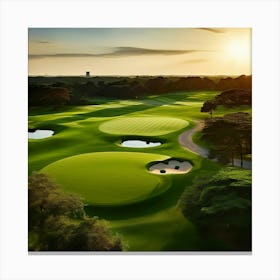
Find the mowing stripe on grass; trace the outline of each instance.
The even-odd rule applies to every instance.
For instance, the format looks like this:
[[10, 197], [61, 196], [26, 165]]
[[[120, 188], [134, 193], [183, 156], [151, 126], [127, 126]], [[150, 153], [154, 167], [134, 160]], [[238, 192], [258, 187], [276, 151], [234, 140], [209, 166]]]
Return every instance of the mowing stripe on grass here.
[[134, 135], [153, 136], [164, 135], [181, 129], [188, 126], [189, 122], [181, 119], [165, 117], [154, 117], [136, 117], [120, 118], [108, 121], [103, 123], [99, 126], [99, 130], [106, 133], [110, 134], [125, 135]]

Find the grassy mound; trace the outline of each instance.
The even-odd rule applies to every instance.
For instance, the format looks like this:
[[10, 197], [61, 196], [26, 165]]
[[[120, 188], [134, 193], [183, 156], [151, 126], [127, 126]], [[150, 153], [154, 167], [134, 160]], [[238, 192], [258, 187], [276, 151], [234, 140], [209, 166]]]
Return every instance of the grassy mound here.
[[103, 206], [123, 205], [141, 201], [159, 194], [163, 192], [169, 188], [170, 184], [169, 178], [152, 174], [147, 171], [146, 166], [149, 162], [153, 161], [164, 160], [168, 158], [167, 156], [153, 154], [122, 152], [101, 152], [95, 153], [82, 154], [66, 158], [55, 162], [45, 167], [41, 171], [47, 174], [57, 182], [61, 186], [64, 191], [69, 192], [77, 193], [83, 197], [85, 203], [93, 205], [105, 205]]
[[127, 118], [120, 118], [116, 119], [103, 123], [99, 126], [99, 130], [103, 132], [111, 134], [124, 135], [133, 135], [154, 136], [163, 135], [182, 129], [190, 124], [186, 121], [181, 119], [166, 117], [129, 117]]

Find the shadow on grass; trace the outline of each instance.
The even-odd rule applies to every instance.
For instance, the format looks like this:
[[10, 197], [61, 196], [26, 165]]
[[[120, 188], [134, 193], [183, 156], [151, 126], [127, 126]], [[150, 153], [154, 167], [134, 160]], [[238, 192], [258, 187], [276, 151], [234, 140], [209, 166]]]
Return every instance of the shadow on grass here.
[[164, 193], [160, 195], [146, 200], [141, 202], [135, 203], [130, 205], [109, 207], [85, 206], [86, 213], [91, 217], [94, 216], [98, 216], [105, 219], [111, 220], [126, 219], [138, 217], [151, 214], [171, 207], [179, 202], [180, 198], [186, 187], [191, 186], [193, 182], [199, 179], [201, 173], [201, 169], [205, 169], [204, 176], [205, 178], [207, 176], [211, 178], [213, 175], [217, 173], [220, 168], [217, 164], [213, 163], [206, 159], [203, 159], [201, 163], [201, 168], [197, 170], [192, 171], [183, 177], [174, 175], [167, 175], [172, 177], [172, 186]]

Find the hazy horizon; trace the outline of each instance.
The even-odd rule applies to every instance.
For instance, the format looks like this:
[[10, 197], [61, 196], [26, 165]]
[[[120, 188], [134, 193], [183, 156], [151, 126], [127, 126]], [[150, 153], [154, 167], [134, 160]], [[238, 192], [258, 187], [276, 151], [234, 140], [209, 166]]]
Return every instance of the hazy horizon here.
[[102, 77], [234, 77], [234, 78], [242, 76], [252, 76], [252, 74], [244, 75], [246, 74], [234, 75], [92, 75], [92, 74], [88, 77], [86, 77], [85, 73], [81, 75], [28, 75], [28, 77], [83, 77], [87, 78]]
[[251, 29], [247, 28], [29, 28], [29, 76], [84, 76], [86, 71], [90, 71], [91, 76], [230, 76], [251, 75]]

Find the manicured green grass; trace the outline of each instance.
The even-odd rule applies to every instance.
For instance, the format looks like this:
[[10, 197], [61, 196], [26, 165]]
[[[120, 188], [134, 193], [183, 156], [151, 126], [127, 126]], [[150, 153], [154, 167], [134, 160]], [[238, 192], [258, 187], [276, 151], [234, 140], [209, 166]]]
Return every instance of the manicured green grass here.
[[181, 119], [172, 118], [166, 117], [131, 117], [129, 118], [121, 118], [109, 121], [101, 124], [99, 128], [102, 132], [111, 134], [124, 135], [133, 135], [150, 136], [154, 136], [165, 135], [188, 126], [188, 122]]
[[195, 132], [192, 138], [193, 142], [202, 147], [206, 148], [210, 148], [210, 146], [207, 142], [202, 140], [201, 138], [202, 134], [201, 131], [196, 131], [198, 132]]
[[171, 207], [162, 211], [154, 213], [148, 216], [145, 216], [124, 220], [111, 221], [112, 230], [116, 232], [121, 232], [128, 244], [128, 250], [137, 251], [163, 251], [172, 249], [173, 251], [194, 250], [203, 249], [203, 243], [198, 234], [195, 227], [181, 214], [180, 210], [175, 207]]
[[[194, 179], [213, 176], [220, 170], [221, 166], [197, 155], [181, 147], [178, 142], [178, 135], [194, 125], [194, 121], [202, 120], [210, 115], [206, 113], [201, 113], [200, 109], [204, 101], [211, 99], [220, 92], [214, 91], [199, 91], [195, 92], [175, 92], [159, 95], [150, 96], [135, 100], [120, 100], [96, 98], [91, 99], [94, 105], [65, 107], [56, 112], [51, 108], [30, 108], [29, 113], [29, 127], [55, 130], [54, 136], [45, 139], [35, 140], [29, 140], [28, 161], [29, 174], [33, 171], [47, 170], [51, 171], [63, 190], [72, 191], [81, 195], [92, 205], [87, 206], [87, 214], [108, 220], [112, 230], [122, 235], [125, 242], [129, 245], [128, 250], [134, 251], [181, 250], [198, 250], [219, 249], [220, 244], [204, 244], [191, 222], [184, 218], [177, 207], [178, 201], [186, 187], [191, 186]], [[120, 146], [121, 141], [126, 135], [122, 133], [110, 134], [102, 132], [99, 128], [119, 120], [129, 119], [134, 120], [176, 119], [180, 125], [171, 126], [163, 132], [157, 127], [157, 133], [153, 134], [154, 130], [148, 127], [144, 130], [141, 123], [140, 127], [141, 137], [153, 137], [153, 140], [160, 141], [163, 145], [152, 148], [128, 148]], [[190, 173], [179, 175], [157, 175], [148, 173], [145, 166], [148, 162], [168, 157], [181, 158], [191, 161], [193, 168]], [[100, 206], [106, 199], [110, 199], [110, 206]], [[225, 112], [226, 108], [221, 108], [213, 114], [221, 114]], [[113, 180], [112, 172], [123, 175]], [[113, 195], [103, 188], [109, 184]], [[124, 154], [125, 158], [112, 156], [114, 154]], [[101, 162], [111, 168], [103, 169], [100, 164]], [[87, 187], [81, 190], [81, 182], [85, 182]], [[105, 191], [102, 200], [100, 184]], [[136, 199], [133, 204], [126, 204], [127, 200], [132, 201]], [[153, 190], [158, 182], [159, 190]], [[148, 128], [149, 136], [143, 135]], [[96, 154], [102, 155], [97, 161]], [[249, 108], [241, 108], [239, 110], [245, 111]], [[94, 195], [99, 192], [99, 199]], [[131, 184], [137, 187], [131, 189]], [[130, 127], [130, 134], [134, 128]], [[127, 129], [125, 124], [122, 129]]]
[[249, 113], [251, 116], [252, 110], [253, 109], [249, 106], [244, 105], [230, 108], [221, 105], [214, 111], [213, 116], [213, 117], [218, 116], [223, 116], [224, 114], [228, 114], [232, 113], [239, 112]]
[[170, 186], [170, 182], [169, 177], [165, 176], [155, 175], [147, 171], [146, 165], [152, 161], [163, 160], [167, 159], [167, 156], [152, 154], [125, 152], [101, 152], [95, 153], [83, 154], [66, 158], [53, 163], [40, 170], [47, 174], [57, 182], [64, 191], [80, 194], [86, 203], [93, 205], [121, 205], [128, 204], [146, 199], [157, 195], [167, 190]]

